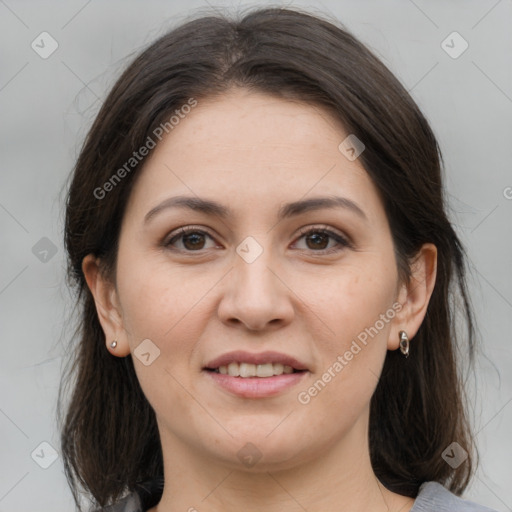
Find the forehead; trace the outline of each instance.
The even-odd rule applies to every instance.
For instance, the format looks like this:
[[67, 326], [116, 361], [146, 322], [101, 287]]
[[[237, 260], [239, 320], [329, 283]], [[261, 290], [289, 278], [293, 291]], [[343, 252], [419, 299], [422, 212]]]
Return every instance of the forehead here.
[[137, 210], [137, 216], [146, 214], [148, 208], [172, 195], [184, 195], [213, 198], [231, 206], [231, 212], [252, 209], [255, 213], [277, 208], [284, 202], [291, 202], [309, 196], [342, 195], [365, 204], [370, 217], [382, 213], [380, 202], [376, 189], [359, 160], [350, 161], [339, 149], [340, 143], [349, 135], [338, 120], [322, 107], [306, 103], [286, 100], [263, 94], [237, 89], [221, 97], [199, 101], [159, 143], [146, 160], [131, 197], [129, 207], [130, 211]]
[[[271, 158], [276, 156], [275, 150], [281, 147], [288, 151], [288, 157], [292, 156], [290, 150], [294, 151], [298, 158], [302, 151], [318, 147], [319, 138], [323, 138], [324, 144], [334, 144], [338, 146], [340, 137], [344, 135], [344, 129], [340, 122], [324, 107], [308, 103], [284, 99], [258, 92], [235, 88], [223, 96], [201, 100], [190, 114], [184, 118], [177, 130], [173, 130], [175, 141], [188, 146], [195, 146], [200, 140], [220, 149], [224, 146], [233, 151], [252, 151], [258, 153], [259, 148], [274, 148], [273, 152], [267, 155]], [[263, 159], [268, 153], [261, 153], [259, 157]]]

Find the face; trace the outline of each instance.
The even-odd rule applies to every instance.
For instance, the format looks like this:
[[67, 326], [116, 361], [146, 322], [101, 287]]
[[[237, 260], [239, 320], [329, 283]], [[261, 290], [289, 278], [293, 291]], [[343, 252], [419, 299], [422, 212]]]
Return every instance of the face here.
[[[114, 302], [117, 308], [119, 349], [131, 352], [139, 382], [156, 413], [163, 445], [175, 453], [190, 453], [230, 466], [250, 463], [246, 455], [260, 457], [257, 467], [262, 470], [290, 467], [330, 452], [349, 439], [365, 442], [370, 401], [388, 349], [397, 348], [401, 317], [401, 291], [389, 225], [378, 192], [358, 159], [351, 161], [337, 147], [350, 134], [325, 111], [317, 107], [235, 89], [223, 98], [201, 102], [152, 150], [130, 196], [120, 234]], [[197, 202], [177, 204], [168, 202], [178, 196]], [[219, 208], [199, 208], [200, 200], [215, 203]], [[311, 200], [342, 198], [327, 206]]]

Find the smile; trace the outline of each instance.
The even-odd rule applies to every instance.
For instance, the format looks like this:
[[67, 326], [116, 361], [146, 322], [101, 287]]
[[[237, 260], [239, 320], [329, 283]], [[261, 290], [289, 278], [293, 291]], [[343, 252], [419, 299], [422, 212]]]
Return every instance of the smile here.
[[249, 378], [252, 377], [264, 378], [286, 374], [290, 374], [299, 371], [288, 365], [284, 365], [280, 363], [273, 363], [257, 364], [232, 362], [228, 365], [224, 365], [212, 370], [214, 372], [235, 377]]
[[204, 373], [211, 378], [214, 383], [222, 389], [241, 398], [264, 398], [278, 395], [298, 384], [309, 371], [299, 371], [289, 374], [284, 374], [268, 377], [248, 377], [232, 376], [211, 371]]

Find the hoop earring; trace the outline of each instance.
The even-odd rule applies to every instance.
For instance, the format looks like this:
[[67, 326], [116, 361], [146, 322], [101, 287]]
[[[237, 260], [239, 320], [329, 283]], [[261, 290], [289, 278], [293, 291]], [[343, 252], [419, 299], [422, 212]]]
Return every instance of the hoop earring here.
[[405, 357], [407, 358], [409, 355], [409, 339], [406, 332], [402, 330], [402, 331], [399, 332], [399, 337], [400, 343], [399, 341], [400, 346], [400, 350]]
[[110, 344], [111, 348], [115, 349], [117, 345], [117, 340], [115, 340]]

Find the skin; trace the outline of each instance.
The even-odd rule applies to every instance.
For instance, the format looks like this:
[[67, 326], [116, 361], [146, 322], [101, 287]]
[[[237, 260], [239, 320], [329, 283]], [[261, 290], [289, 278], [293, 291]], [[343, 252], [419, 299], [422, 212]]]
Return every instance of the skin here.
[[[160, 355], [147, 367], [134, 355], [133, 362], [142, 390], [155, 411], [162, 443], [166, 482], [162, 499], [150, 512], [263, 510], [273, 511], [409, 511], [414, 500], [388, 491], [376, 478], [371, 467], [367, 437], [370, 400], [376, 386], [387, 351], [399, 349], [399, 330], [405, 330], [411, 340], [411, 357], [414, 357], [414, 336], [423, 321], [435, 282], [437, 253], [434, 245], [426, 243], [416, 256], [410, 283], [400, 283], [389, 224], [377, 190], [359, 160], [350, 161], [337, 148], [349, 133], [322, 108], [234, 88], [223, 97], [201, 101], [150, 154], [131, 194], [122, 223], [115, 284], [99, 273], [97, 260], [91, 253], [82, 265], [112, 357], [127, 357], [147, 338], [160, 350]], [[237, 348], [255, 353], [274, 349], [306, 362], [309, 371], [300, 384], [273, 397], [250, 399], [235, 396], [217, 386], [202, 369], [209, 360]], [[371, 326], [397, 302], [403, 307], [306, 406], [297, 400], [298, 393], [308, 389], [347, 350], [359, 333]], [[344, 196], [361, 206], [366, 220], [347, 208], [313, 210], [277, 223], [277, 211], [283, 203], [329, 195]], [[185, 209], [165, 208], [144, 225], [144, 215], [163, 200], [176, 195], [213, 199], [234, 210], [227, 219]], [[319, 241], [301, 234], [298, 229], [326, 227], [351, 241], [352, 247], [339, 245], [333, 237]], [[264, 251], [250, 264], [237, 254], [236, 247], [250, 235]], [[163, 246], [181, 226], [192, 226], [210, 233], [198, 239], [177, 238], [171, 248]], [[249, 441], [263, 456], [253, 467], [245, 467], [236, 454]], [[110, 348], [113, 339], [118, 339], [118, 347]]]

